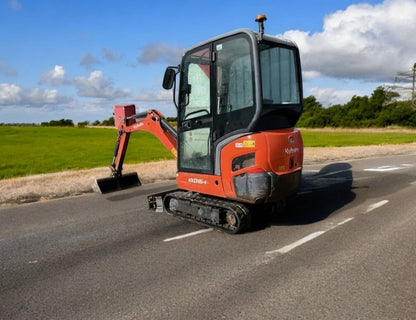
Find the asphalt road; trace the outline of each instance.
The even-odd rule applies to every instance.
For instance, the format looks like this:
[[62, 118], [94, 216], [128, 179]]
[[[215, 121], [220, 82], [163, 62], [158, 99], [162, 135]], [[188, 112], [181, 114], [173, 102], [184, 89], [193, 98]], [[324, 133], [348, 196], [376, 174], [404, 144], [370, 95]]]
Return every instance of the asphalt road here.
[[282, 216], [258, 218], [254, 230], [240, 235], [230, 235], [209, 229], [160, 213], [155, 213], [146, 209], [146, 196], [172, 186], [172, 182], [150, 185], [105, 195], [93, 194], [64, 199], [0, 209], [0, 319], [318, 319], [416, 319], [416, 155], [367, 159], [320, 165], [305, 165], [302, 189], [298, 196], [290, 201]]

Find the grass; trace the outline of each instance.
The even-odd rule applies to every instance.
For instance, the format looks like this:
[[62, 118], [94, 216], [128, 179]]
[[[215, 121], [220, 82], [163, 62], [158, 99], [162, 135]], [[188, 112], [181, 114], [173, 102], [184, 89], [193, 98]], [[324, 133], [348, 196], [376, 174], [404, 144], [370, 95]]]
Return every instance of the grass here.
[[368, 132], [364, 130], [348, 131], [343, 131], [309, 130], [305, 129], [301, 131], [305, 147], [332, 147], [355, 146], [380, 145], [387, 144], [399, 144], [416, 142], [416, 131], [410, 133], [385, 131], [375, 132]]
[[[47, 173], [73, 169], [87, 169], [97, 167], [110, 166], [114, 151], [117, 133], [115, 129], [75, 128], [53, 127], [0, 127], [0, 179], [43, 173]], [[154, 135], [146, 132], [139, 132], [131, 135], [124, 163], [133, 163], [154, 161], [164, 159], [174, 159]]]
[[[0, 179], [54, 172], [73, 169], [86, 169], [111, 165], [116, 139], [116, 129], [79, 128], [47, 127], [0, 127]], [[416, 142], [416, 131], [408, 133], [398, 132], [367, 132], [362, 130], [350, 131], [330, 131], [308, 130], [301, 130], [305, 147], [351, 146], [364, 145], [398, 144]], [[125, 163], [136, 163], [154, 161], [174, 158], [152, 134], [145, 132], [136, 132], [131, 135]]]

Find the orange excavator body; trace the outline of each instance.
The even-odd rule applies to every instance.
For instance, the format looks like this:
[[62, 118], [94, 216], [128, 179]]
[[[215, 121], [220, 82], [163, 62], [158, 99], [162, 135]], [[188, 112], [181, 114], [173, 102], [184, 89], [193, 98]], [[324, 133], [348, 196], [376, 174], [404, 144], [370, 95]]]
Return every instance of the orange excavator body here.
[[[112, 177], [96, 180], [101, 193], [141, 183], [137, 174], [122, 175], [122, 167], [127, 148], [129, 136], [132, 132], [144, 130], [153, 133], [177, 159], [177, 190], [149, 196], [149, 206], [157, 211], [166, 211], [173, 215], [232, 233], [242, 231], [248, 227], [253, 214], [259, 206], [276, 204], [295, 194], [300, 188], [303, 159], [303, 144], [300, 132], [294, 127], [303, 110], [301, 71], [298, 47], [290, 41], [265, 35], [263, 23], [266, 19], [263, 15], [256, 19], [259, 23], [259, 33], [244, 28], [209, 40], [186, 51], [179, 66], [167, 68], [162, 86], [167, 90], [174, 86], [173, 95], [178, 114], [177, 130], [170, 126], [161, 113], [153, 109], [136, 115], [135, 105], [114, 107], [115, 124], [118, 129], [117, 142], [111, 167]], [[179, 88], [176, 88], [176, 74], [180, 74]]]
[[[303, 146], [300, 132], [293, 128], [252, 134], [236, 139], [221, 150], [220, 163], [221, 175], [200, 174], [187, 172], [178, 172], [176, 180], [179, 188], [185, 190], [190, 190], [204, 194], [250, 203], [263, 203], [281, 200], [296, 193], [300, 185], [301, 172], [303, 160]], [[283, 179], [290, 180], [283, 183]], [[235, 161], [241, 157], [241, 161]]]

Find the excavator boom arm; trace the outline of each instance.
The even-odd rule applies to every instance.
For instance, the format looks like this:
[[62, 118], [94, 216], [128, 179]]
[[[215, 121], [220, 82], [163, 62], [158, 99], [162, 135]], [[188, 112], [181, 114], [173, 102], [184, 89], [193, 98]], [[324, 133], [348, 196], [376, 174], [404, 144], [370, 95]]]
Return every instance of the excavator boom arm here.
[[155, 110], [148, 110], [148, 111], [136, 114], [135, 109], [135, 105], [129, 105], [125, 106], [114, 106], [115, 125], [118, 130], [118, 135], [116, 147], [114, 154], [113, 161], [111, 165], [113, 171], [117, 176], [121, 175], [122, 167], [128, 144], [130, 135], [132, 132], [141, 131], [147, 131], [155, 135], [172, 154], [176, 159], [177, 155], [177, 137], [176, 130], [171, 126], [160, 112]]
[[115, 125], [117, 128], [117, 139], [112, 162], [110, 166], [111, 174], [110, 178], [97, 179], [95, 185], [101, 193], [110, 192], [119, 189], [123, 189], [132, 186], [140, 185], [140, 181], [136, 173], [124, 175], [122, 173], [124, 160], [129, 142], [130, 134], [137, 131], [146, 131], [151, 133], [157, 137], [161, 142], [172, 154], [176, 159], [177, 155], [177, 131], [168, 123], [163, 114], [156, 110], [150, 110], [136, 114], [135, 105], [114, 106]]

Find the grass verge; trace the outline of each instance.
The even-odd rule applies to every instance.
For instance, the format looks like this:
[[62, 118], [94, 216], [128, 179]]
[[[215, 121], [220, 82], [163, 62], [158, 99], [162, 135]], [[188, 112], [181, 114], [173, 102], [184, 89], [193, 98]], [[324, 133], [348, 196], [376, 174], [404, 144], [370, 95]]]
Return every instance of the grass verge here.
[[[50, 127], [0, 127], [0, 179], [31, 175], [35, 174], [57, 172], [65, 170], [86, 169], [111, 165], [117, 134], [115, 129], [76, 128]], [[155, 161], [165, 159], [173, 159], [172, 155], [163, 146], [158, 139], [148, 132], [142, 132], [131, 135], [125, 163], [137, 163]]]
[[[116, 140], [116, 129], [79, 128], [49, 127], [0, 127], [0, 179], [5, 179], [30, 175], [100, 167], [105, 167], [111, 164]], [[301, 129], [305, 147], [327, 147], [360, 146], [391, 144], [400, 144], [416, 142], [416, 131], [409, 130], [405, 132], [386, 130], [371, 131], [363, 130], [319, 130]], [[130, 164], [172, 159], [172, 155], [165, 148], [156, 137], [147, 132], [138, 132], [131, 135], [128, 149], [125, 160], [125, 164]]]
[[333, 129], [335, 130], [302, 129], [301, 131], [305, 147], [335, 147], [358, 146], [380, 145], [395, 144], [403, 144], [416, 142], [416, 130], [408, 130], [404, 131], [394, 130], [376, 130], [372, 131], [363, 129], [351, 130], [341, 130]]

